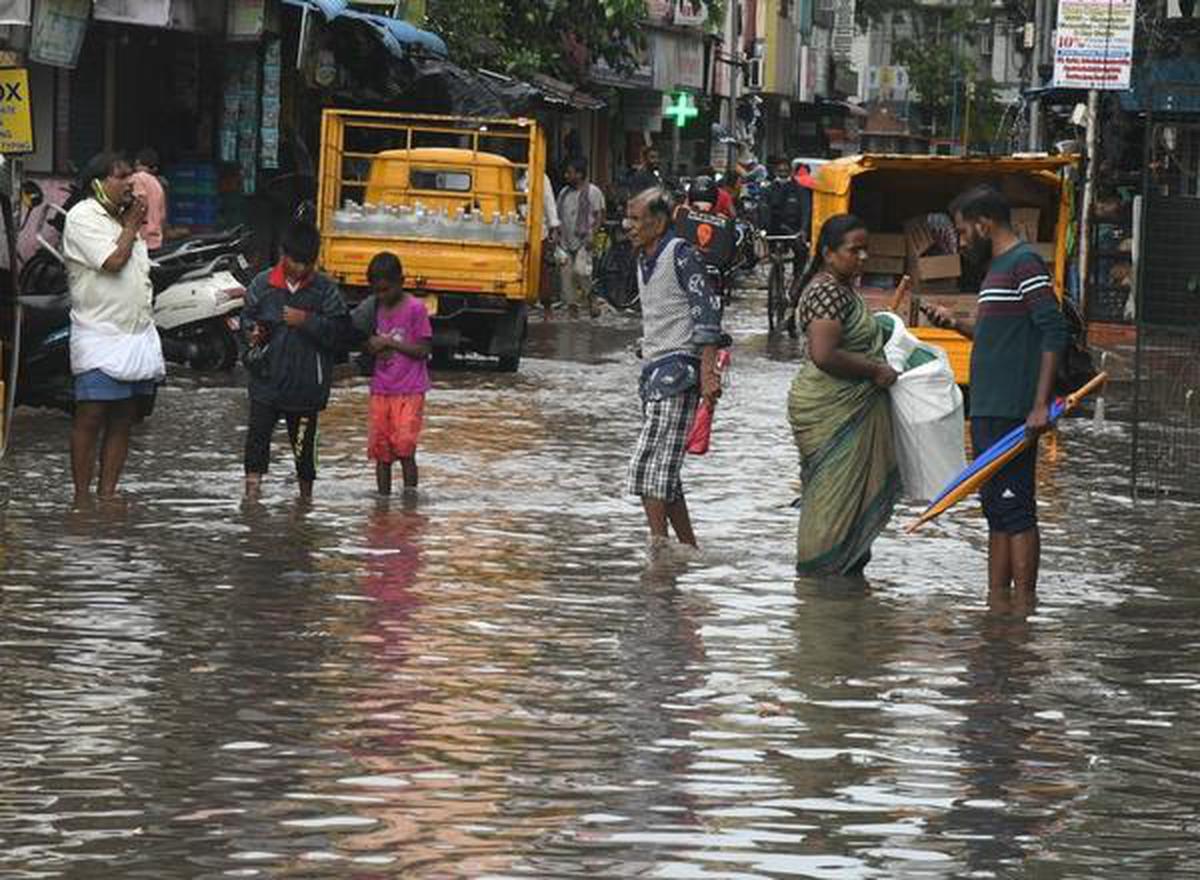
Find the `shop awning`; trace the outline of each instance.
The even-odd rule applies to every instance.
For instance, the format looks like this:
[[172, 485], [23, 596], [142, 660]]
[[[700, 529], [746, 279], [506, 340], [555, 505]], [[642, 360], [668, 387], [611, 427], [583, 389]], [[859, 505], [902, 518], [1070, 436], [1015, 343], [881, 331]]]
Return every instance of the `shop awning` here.
[[530, 77], [531, 82], [545, 97], [548, 102], [566, 104], [578, 110], [598, 110], [607, 106], [604, 101], [585, 92], [570, 84], [544, 74], [536, 73]]
[[524, 81], [507, 75], [481, 68], [467, 74], [479, 81], [488, 83], [509, 99], [517, 99], [522, 105], [521, 113], [532, 112], [537, 104], [550, 108], [554, 108], [561, 112], [566, 108], [577, 110], [599, 110], [606, 106], [605, 102], [582, 91], [570, 84], [544, 74], [534, 74]]
[[358, 11], [350, 8], [347, 0], [282, 0], [286, 5], [323, 13], [327, 22], [340, 18], [358, 21], [370, 27], [389, 51], [398, 58], [405, 58], [411, 47], [418, 47], [428, 53], [444, 58], [448, 55], [447, 47], [442, 39], [435, 34], [418, 28], [407, 22], [381, 15]]

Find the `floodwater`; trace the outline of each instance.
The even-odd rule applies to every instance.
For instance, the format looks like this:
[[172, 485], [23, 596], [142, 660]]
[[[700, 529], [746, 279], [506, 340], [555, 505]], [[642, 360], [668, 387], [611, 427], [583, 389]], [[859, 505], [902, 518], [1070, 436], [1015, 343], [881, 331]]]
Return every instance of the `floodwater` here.
[[9, 498], [0, 531], [0, 877], [13, 878], [721, 877], [726, 878], [1158, 878], [1194, 875], [1200, 862], [1200, 634], [1197, 630], [1200, 511], [1177, 505], [1129, 501], [1125, 429], [1072, 420], [1043, 454], [1044, 575], [1037, 609], [988, 608], [983, 583], [986, 532], [972, 503], [911, 538], [899, 530], [915, 511], [905, 507], [876, 546], [868, 587], [794, 579], [796, 459], [783, 412], [796, 363], [791, 342], [767, 343], [759, 298], [736, 304], [729, 321], [739, 344], [711, 455], [689, 462], [685, 477], [704, 552], [697, 561], [646, 568], [641, 510], [620, 493], [626, 454], [638, 427], [631, 321], [534, 324], [531, 356], [516, 376], [458, 370], [439, 374], [429, 404], [419, 500], [377, 501], [364, 455], [366, 390], [358, 379], [340, 385], [323, 426], [321, 477], [311, 509], [298, 505], [282, 439], [262, 505], [239, 503], [245, 395], [236, 385], [175, 376], [137, 440], [127, 472], [128, 510], [70, 515], [64, 416], [26, 410], [1, 473]]

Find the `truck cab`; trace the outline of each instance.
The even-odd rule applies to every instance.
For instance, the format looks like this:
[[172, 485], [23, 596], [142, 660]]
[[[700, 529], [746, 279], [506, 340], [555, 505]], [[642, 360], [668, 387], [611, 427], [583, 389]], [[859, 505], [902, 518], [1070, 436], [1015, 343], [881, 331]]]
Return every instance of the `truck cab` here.
[[432, 317], [434, 358], [444, 361], [462, 352], [497, 358], [501, 370], [516, 371], [522, 355], [529, 304], [538, 301], [542, 252], [541, 230], [545, 156], [544, 136], [536, 121], [432, 116], [329, 110], [324, 114], [319, 192], [319, 221], [322, 232], [321, 268], [342, 284], [352, 300], [366, 294], [366, 267], [381, 250], [395, 252], [405, 267], [405, 288], [423, 300]]

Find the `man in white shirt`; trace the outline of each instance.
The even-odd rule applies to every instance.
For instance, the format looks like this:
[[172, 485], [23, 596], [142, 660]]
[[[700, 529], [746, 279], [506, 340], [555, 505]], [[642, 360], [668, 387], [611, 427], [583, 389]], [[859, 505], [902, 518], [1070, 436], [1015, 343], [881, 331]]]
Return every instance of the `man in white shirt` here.
[[146, 216], [146, 203], [133, 196], [129, 161], [115, 154], [101, 154], [90, 162], [81, 180], [88, 197], [73, 207], [65, 220], [63, 247], [71, 296], [71, 361], [75, 382], [75, 407], [70, 445], [76, 506], [89, 505], [98, 449], [100, 465], [97, 498], [112, 500], [127, 456], [130, 432], [145, 401], [153, 399], [158, 382], [166, 375], [161, 346], [154, 320], [150, 262], [145, 241], [138, 235]]
[[587, 161], [580, 156], [568, 162], [565, 173], [566, 185], [559, 196], [558, 203], [562, 246], [570, 258], [560, 267], [561, 293], [572, 318], [577, 317], [580, 303], [585, 304], [593, 318], [598, 314], [593, 306], [591, 295], [593, 261], [592, 257], [593, 239], [605, 216], [605, 201], [602, 191], [588, 180]]

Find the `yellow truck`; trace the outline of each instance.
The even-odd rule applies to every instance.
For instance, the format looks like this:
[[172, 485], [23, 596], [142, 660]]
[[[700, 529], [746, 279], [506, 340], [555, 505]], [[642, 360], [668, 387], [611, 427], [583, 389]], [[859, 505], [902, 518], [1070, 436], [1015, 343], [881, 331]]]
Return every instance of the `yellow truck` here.
[[[851, 212], [865, 221], [876, 244], [868, 243], [870, 255], [885, 263], [889, 259], [897, 260], [894, 274], [917, 274], [912, 252], [906, 254], [904, 245], [893, 255], [883, 244], [885, 240], [903, 241], [906, 221], [913, 217], [944, 211], [957, 195], [982, 182], [998, 185], [1020, 211], [1034, 218], [1031, 227], [1018, 229], [1040, 251], [1048, 264], [1060, 299], [1065, 293], [1073, 192], [1064, 170], [1078, 163], [1077, 157], [976, 157], [868, 154], [829, 161], [814, 173], [812, 241], [816, 242], [822, 225], [832, 216]], [[971, 342], [956, 332], [918, 325], [915, 308], [908, 315], [915, 336], [946, 349], [960, 385], [969, 386]], [[972, 316], [977, 294], [954, 287], [954, 293], [928, 293], [923, 298]], [[889, 291], [873, 305], [881, 305], [891, 298]], [[919, 294], [922, 279], [916, 278]]]
[[543, 256], [542, 230], [546, 148], [544, 131], [536, 120], [437, 116], [394, 112], [329, 109], [323, 113], [318, 188], [318, 222], [322, 231], [321, 266], [354, 299], [366, 294], [366, 269], [374, 254], [393, 251], [403, 262], [406, 288], [425, 302], [434, 328], [433, 358], [444, 362], [458, 353], [475, 353], [497, 358], [501, 371], [515, 371], [519, 366], [526, 334], [528, 307], [538, 300]]

